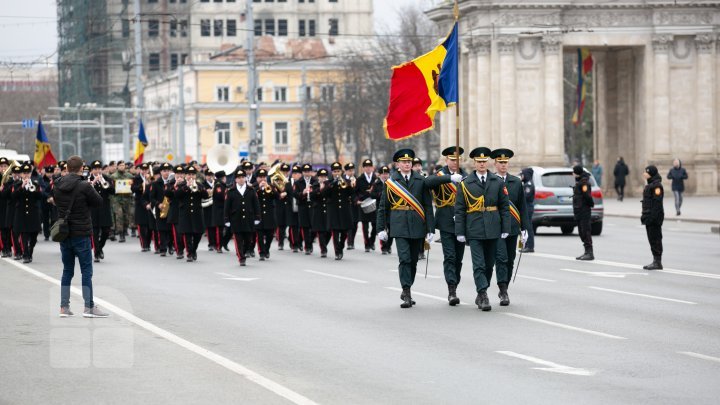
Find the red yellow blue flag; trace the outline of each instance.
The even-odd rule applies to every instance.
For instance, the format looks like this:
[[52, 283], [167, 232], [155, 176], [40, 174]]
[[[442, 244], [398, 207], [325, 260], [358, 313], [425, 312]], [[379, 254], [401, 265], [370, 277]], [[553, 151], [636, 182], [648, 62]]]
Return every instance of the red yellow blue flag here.
[[145, 148], [148, 146], [148, 141], [145, 132], [143, 123], [140, 121], [138, 137], [135, 147], [134, 161], [134, 165], [139, 165], [143, 163], [144, 153]]
[[572, 123], [576, 126], [578, 126], [582, 120], [582, 116], [585, 104], [587, 89], [587, 82], [586, 84], [587, 75], [591, 72], [593, 65], [593, 59], [590, 50], [586, 48], [577, 48], [578, 58], [578, 84], [576, 89], [577, 95], [576, 108], [572, 118]]
[[41, 119], [38, 119], [38, 126], [36, 136], [36, 147], [34, 155], [34, 159], [35, 167], [40, 168], [50, 165], [56, 165], [57, 162], [51, 150], [51, 146], [42, 124]]

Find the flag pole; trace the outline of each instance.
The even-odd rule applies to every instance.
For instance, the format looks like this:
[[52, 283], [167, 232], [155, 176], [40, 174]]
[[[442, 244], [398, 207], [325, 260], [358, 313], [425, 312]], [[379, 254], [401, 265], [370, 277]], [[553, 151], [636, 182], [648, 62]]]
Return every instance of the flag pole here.
[[453, 12], [455, 23], [457, 26], [456, 40], [457, 42], [456, 46], [457, 58], [457, 67], [458, 71], [457, 75], [458, 97], [455, 107], [456, 124], [455, 149], [455, 158], [459, 165], [460, 163], [459, 158], [460, 128], [460, 116], [459, 111], [460, 98], [459, 94], [460, 88], [460, 40], [459, 11], [458, 0], [454, 0]]

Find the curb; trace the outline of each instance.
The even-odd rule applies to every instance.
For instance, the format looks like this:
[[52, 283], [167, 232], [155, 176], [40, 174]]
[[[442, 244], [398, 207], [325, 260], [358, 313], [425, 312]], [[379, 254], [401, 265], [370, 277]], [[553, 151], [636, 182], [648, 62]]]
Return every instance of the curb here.
[[[675, 219], [666, 217], [665, 220], [667, 222], [671, 221], [684, 222], [694, 223], [711, 224], [720, 225], [720, 220], [711, 219], [691, 218]], [[610, 214], [604, 211], [604, 216], [613, 217], [629, 218], [640, 219], [639, 215], [625, 214]]]

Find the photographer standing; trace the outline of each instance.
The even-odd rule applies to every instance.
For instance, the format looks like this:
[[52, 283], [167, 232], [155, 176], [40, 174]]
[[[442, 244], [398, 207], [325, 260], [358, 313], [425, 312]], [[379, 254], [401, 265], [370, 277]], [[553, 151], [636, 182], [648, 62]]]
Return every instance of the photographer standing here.
[[63, 273], [61, 283], [61, 300], [60, 317], [73, 316], [69, 306], [70, 300], [70, 285], [74, 275], [75, 259], [79, 262], [82, 275], [82, 293], [85, 305], [83, 317], [108, 317], [107, 313], [100, 311], [93, 302], [92, 281], [93, 265], [91, 236], [92, 232], [91, 208], [101, 206], [103, 202], [102, 198], [88, 181], [82, 177], [83, 161], [79, 156], [71, 156], [67, 162], [67, 168], [68, 174], [57, 181], [54, 190], [54, 198], [58, 213], [58, 218], [66, 218], [69, 232], [68, 237], [60, 243], [60, 248], [63, 265]]

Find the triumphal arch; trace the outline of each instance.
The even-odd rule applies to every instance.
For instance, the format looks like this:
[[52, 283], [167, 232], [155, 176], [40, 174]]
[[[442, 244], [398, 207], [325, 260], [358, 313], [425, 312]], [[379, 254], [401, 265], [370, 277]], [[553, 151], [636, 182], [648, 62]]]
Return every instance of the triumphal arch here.
[[[657, 164], [664, 176], [675, 157], [681, 158], [690, 175], [687, 185], [692, 194], [718, 194], [720, 162], [720, 1], [597, 0], [528, 1], [459, 0], [462, 49], [460, 112], [461, 144], [467, 148], [476, 146], [507, 147], [516, 151], [515, 168], [525, 165], [566, 165], [568, 158], [564, 149], [564, 135], [567, 118], [563, 108], [563, 54], [574, 53], [581, 47], [590, 49], [594, 62], [593, 107], [584, 114], [592, 114], [594, 157], [600, 160], [605, 169], [604, 184], [612, 183], [612, 170], [618, 156], [623, 156], [630, 167], [629, 186], [636, 194], [642, 187], [641, 171], [647, 163]], [[453, 22], [452, 2], [448, 0], [427, 11], [427, 15], [443, 29], [449, 29]], [[455, 144], [455, 111], [449, 110], [441, 115], [442, 146]]]

